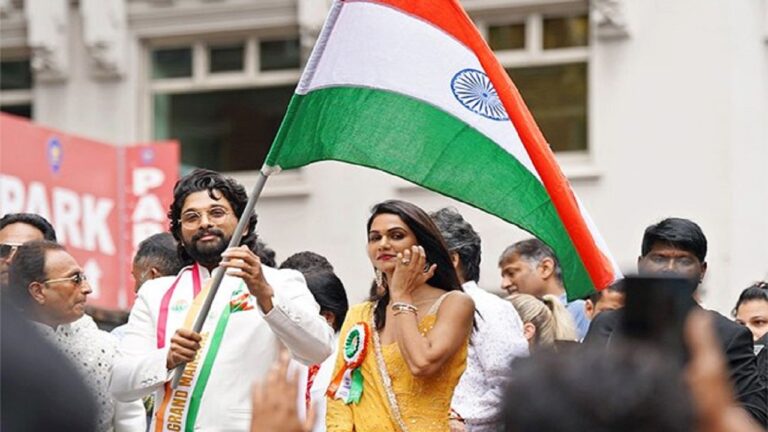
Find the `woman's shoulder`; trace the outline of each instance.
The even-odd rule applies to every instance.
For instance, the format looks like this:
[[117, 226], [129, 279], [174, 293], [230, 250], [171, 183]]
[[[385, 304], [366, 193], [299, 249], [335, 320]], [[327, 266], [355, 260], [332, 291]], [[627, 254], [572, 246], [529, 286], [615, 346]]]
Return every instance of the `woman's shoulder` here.
[[475, 307], [474, 300], [465, 292], [457, 290], [449, 291], [442, 295], [433, 306], [432, 309], [436, 312], [446, 309], [459, 310], [474, 311]]
[[451, 303], [474, 307], [474, 301], [470, 295], [463, 291], [457, 290], [452, 290], [454, 291], [449, 291], [444, 294], [444, 302], [451, 302]]
[[350, 316], [362, 317], [370, 313], [371, 309], [374, 307], [374, 303], [370, 301], [365, 301], [351, 306], [347, 314], [348, 318]]

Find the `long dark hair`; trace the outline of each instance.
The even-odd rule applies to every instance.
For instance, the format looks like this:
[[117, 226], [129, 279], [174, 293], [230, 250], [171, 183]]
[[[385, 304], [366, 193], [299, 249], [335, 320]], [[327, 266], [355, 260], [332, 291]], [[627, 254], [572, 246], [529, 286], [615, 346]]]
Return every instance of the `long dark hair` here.
[[[372, 223], [376, 216], [383, 214], [392, 214], [398, 216], [414, 234], [418, 244], [424, 248], [428, 262], [437, 266], [435, 273], [427, 282], [430, 286], [447, 291], [462, 290], [460, 282], [453, 266], [449, 251], [439, 230], [427, 213], [412, 203], [399, 200], [387, 200], [373, 206], [371, 213], [366, 226], [366, 234], [370, 231]], [[370, 301], [376, 302], [374, 316], [376, 329], [380, 330], [385, 326], [386, 318], [386, 310], [390, 297], [389, 291], [385, 284], [385, 288], [382, 293], [377, 293], [373, 289]]]

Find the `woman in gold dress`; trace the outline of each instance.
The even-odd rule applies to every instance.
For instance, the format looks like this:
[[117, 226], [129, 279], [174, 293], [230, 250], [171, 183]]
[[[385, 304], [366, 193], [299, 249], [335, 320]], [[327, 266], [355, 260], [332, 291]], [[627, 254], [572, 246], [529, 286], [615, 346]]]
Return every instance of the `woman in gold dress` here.
[[340, 346], [332, 383], [328, 391], [327, 432], [369, 431], [447, 431], [452, 393], [465, 367], [468, 339], [473, 324], [474, 302], [462, 290], [443, 239], [429, 216], [417, 206], [403, 201], [391, 200], [375, 205], [367, 224], [368, 240], [367, 252], [376, 274], [378, 293], [369, 301], [355, 306], [349, 311], [341, 331]]

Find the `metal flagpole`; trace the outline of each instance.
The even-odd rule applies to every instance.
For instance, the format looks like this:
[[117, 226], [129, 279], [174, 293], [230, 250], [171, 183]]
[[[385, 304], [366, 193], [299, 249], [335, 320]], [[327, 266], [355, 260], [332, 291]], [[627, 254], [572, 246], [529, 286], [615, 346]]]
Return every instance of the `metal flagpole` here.
[[[265, 185], [267, 179], [270, 174], [277, 170], [274, 168], [265, 166], [261, 169], [245, 208], [241, 216], [228, 246], [230, 248], [239, 246], [245, 229], [247, 225], [256, 203]], [[191, 329], [198, 334], [200, 332], [207, 317], [216, 294], [226, 272], [224, 268], [220, 267], [214, 272], [211, 288]], [[180, 363], [175, 369], [171, 385], [173, 389], [177, 388], [184, 369], [187, 363]]]

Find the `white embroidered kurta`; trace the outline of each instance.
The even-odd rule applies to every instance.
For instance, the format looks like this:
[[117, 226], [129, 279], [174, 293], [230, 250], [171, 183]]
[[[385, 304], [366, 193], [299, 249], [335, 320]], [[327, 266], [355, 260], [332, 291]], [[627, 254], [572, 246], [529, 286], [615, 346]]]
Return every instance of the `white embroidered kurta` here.
[[115, 337], [104, 331], [100, 331], [90, 316], [84, 314], [82, 318], [72, 323], [58, 326], [55, 330], [49, 326], [39, 323], [34, 323], [37, 329], [50, 341], [55, 345], [70, 359], [94, 394], [100, 415], [97, 421], [97, 430], [107, 432], [111, 431], [120, 432], [144, 432], [146, 428], [146, 413], [141, 400], [118, 402], [114, 400], [109, 391], [110, 382], [113, 364], [117, 354], [117, 341]]
[[500, 419], [503, 388], [512, 360], [517, 357], [527, 356], [529, 352], [528, 345], [523, 333], [523, 325], [519, 316], [511, 303], [483, 290], [473, 280], [463, 284], [464, 291], [473, 299], [477, 312], [475, 316], [476, 326], [471, 335], [469, 344], [466, 369], [453, 393], [452, 407], [465, 421], [467, 430], [473, 432], [498, 430]]
[[[290, 270], [278, 270], [262, 266], [265, 278], [274, 290], [273, 309], [265, 315], [256, 303], [255, 297], [249, 295], [240, 278], [225, 276], [214, 301], [201, 333], [207, 341], [200, 354], [211, 345], [211, 335], [215, 334], [223, 309], [236, 300], [242, 303], [244, 296], [248, 303], [232, 308], [208, 377], [194, 424], [196, 431], [245, 431], [249, 429], [251, 413], [250, 400], [251, 383], [264, 377], [277, 357], [280, 342], [290, 351], [293, 358], [306, 365], [323, 362], [332, 350], [333, 331], [319, 314], [319, 307], [307, 287], [300, 273]], [[194, 297], [192, 268], [186, 268], [181, 272], [167, 308], [167, 322], [163, 348], [158, 348], [158, 324], [160, 317], [162, 300], [177, 277], [165, 277], [148, 281], [142, 287], [131, 312], [119, 350], [118, 360], [115, 366], [111, 390], [118, 400], [141, 398], [155, 391], [155, 411], [164, 399], [164, 385], [173, 376], [166, 368], [166, 359], [171, 337], [183, 324]], [[200, 271], [202, 285], [210, 278], [209, 272], [201, 266]], [[153, 432], [158, 418], [156, 411], [152, 423]], [[195, 372], [199, 375], [203, 362], [202, 358]]]

